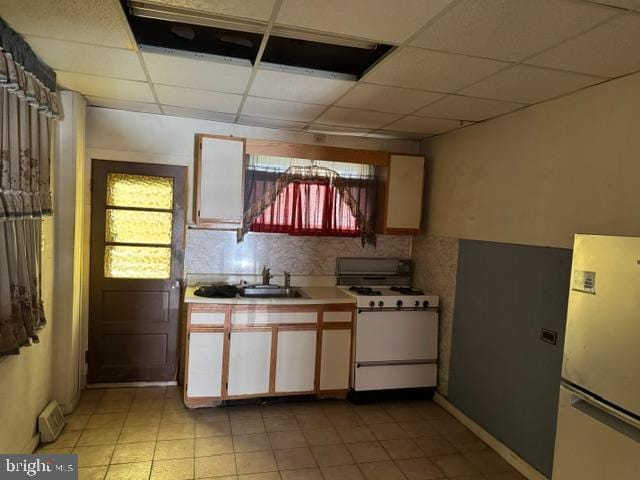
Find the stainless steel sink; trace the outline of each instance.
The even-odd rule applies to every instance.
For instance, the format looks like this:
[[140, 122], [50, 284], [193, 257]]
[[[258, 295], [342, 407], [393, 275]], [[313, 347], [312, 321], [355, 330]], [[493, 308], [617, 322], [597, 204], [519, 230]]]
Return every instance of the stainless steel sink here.
[[289, 287], [289, 288], [276, 285], [248, 285], [250, 286], [241, 287], [239, 291], [240, 296], [248, 298], [309, 298], [299, 287]]

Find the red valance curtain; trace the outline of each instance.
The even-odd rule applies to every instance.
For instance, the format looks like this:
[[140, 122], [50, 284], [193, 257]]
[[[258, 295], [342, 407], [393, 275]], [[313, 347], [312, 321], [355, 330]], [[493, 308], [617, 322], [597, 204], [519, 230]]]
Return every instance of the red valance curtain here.
[[340, 236], [358, 236], [371, 243], [375, 243], [373, 227], [376, 199], [375, 166], [271, 157], [253, 156], [245, 173], [245, 211], [243, 227], [237, 232], [240, 241], [246, 232], [286, 233], [292, 235]]
[[293, 235], [360, 236], [360, 229], [353, 214], [337, 188], [327, 182], [312, 182], [296, 181], [289, 184], [278, 196], [275, 202], [268, 207], [251, 225], [251, 231], [256, 232], [285, 233]]

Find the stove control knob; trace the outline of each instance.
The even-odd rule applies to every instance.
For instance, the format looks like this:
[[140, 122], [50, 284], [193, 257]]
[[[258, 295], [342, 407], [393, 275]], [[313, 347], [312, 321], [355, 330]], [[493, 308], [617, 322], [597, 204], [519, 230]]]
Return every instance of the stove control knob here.
[[415, 307], [418, 308], [416, 307], [420, 307], [420, 302], [418, 301], [415, 302]]
[[429, 307], [429, 302], [425, 300], [423, 303], [423, 308], [425, 308], [425, 309]]
[[396, 304], [398, 308], [400, 308], [404, 305], [403, 304], [402, 300], [398, 300]]
[[381, 309], [384, 305], [384, 302], [383, 301], [379, 301], [378, 304], [378, 305]]
[[370, 301], [369, 304], [370, 307], [374, 307], [375, 306], [375, 302], [374, 301]]

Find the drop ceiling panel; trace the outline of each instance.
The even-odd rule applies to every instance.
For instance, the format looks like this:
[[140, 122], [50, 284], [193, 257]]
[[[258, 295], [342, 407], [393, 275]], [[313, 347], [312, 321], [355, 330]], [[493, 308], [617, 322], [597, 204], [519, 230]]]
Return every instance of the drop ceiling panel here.
[[225, 15], [263, 21], [268, 21], [274, 6], [275, 0], [176, 0], [150, 0], [145, 3], [153, 3], [182, 8], [205, 12], [218, 15]]
[[87, 99], [89, 105], [99, 107], [130, 111], [153, 113], [161, 113], [159, 106], [157, 104], [149, 103], [125, 101], [107, 98], [93, 97], [89, 96]]
[[614, 77], [626, 74], [640, 69], [640, 15], [634, 14], [629, 14], [617, 18], [540, 55], [527, 62], [536, 65], [552, 67], [601, 76]]
[[316, 120], [320, 124], [354, 127], [363, 127], [372, 129], [381, 127], [386, 124], [398, 119], [400, 115], [362, 110], [344, 108], [340, 107], [331, 107]]
[[506, 67], [506, 63], [490, 60], [431, 51], [418, 48], [407, 47], [401, 49], [384, 60], [363, 78], [368, 82], [394, 86], [444, 92], [454, 92]]
[[287, 120], [247, 116], [246, 114], [239, 117], [238, 123], [246, 125], [270, 128], [293, 130], [300, 131], [306, 124], [306, 122], [298, 122]]
[[146, 80], [145, 76], [136, 53], [132, 51], [50, 39], [46, 39], [41, 37], [27, 36], [26, 40], [38, 56], [51, 68], [58, 70], [135, 80]]
[[170, 55], [151, 53], [143, 53], [143, 58], [149, 72], [150, 77], [153, 83], [229, 93], [243, 93], [245, 89], [252, 70], [250, 66], [233, 65], [211, 60], [200, 60], [193, 58], [187, 58], [177, 55]]
[[444, 94], [422, 91], [412, 90], [394, 87], [360, 83], [337, 102], [336, 105], [345, 107], [358, 108], [390, 113], [407, 114], [412, 112], [421, 107], [437, 100]]
[[393, 131], [400, 131], [427, 134], [438, 134], [459, 128], [467, 124], [458, 121], [414, 116], [407, 116], [385, 127], [385, 129]]
[[180, 107], [163, 105], [163, 109], [166, 115], [182, 117], [196, 118], [200, 119], [223, 122], [229, 123], [233, 123], [235, 118], [235, 114], [229, 113], [224, 113], [204, 110]]
[[456, 120], [479, 121], [507, 113], [516, 109], [524, 106], [524, 104], [492, 100], [467, 97], [456, 95], [450, 95], [417, 111], [414, 115]]
[[91, 96], [109, 98], [120, 100], [154, 103], [154, 98], [148, 83], [129, 80], [117, 79], [77, 73], [57, 71], [57, 82], [63, 87], [70, 90], [74, 90], [87, 96]]
[[53, 1], [31, 0], [0, 0], [0, 11], [3, 19], [15, 30], [24, 35], [37, 35], [45, 37], [120, 48], [131, 49], [131, 45], [119, 2], [115, 1], [61, 0]]
[[586, 3], [567, 0], [465, 0], [447, 12], [413, 40], [412, 45], [439, 50], [510, 61], [519, 61], [540, 51], [583, 31], [616, 14], [615, 10]]
[[250, 94], [254, 96], [308, 103], [327, 105], [332, 103], [355, 83], [350, 81], [286, 72], [261, 69], [257, 73], [251, 87]]
[[402, 43], [453, 1], [451, 0], [340, 0], [283, 0], [276, 22], [280, 24], [305, 28], [320, 31], [396, 44]]
[[501, 72], [460, 92], [465, 95], [531, 104], [571, 92], [602, 81], [603, 79], [595, 77], [521, 65]]
[[316, 105], [254, 97], [247, 97], [241, 113], [250, 116], [271, 118], [304, 122], [309, 122], [322, 112], [325, 107]]
[[156, 85], [155, 87], [158, 98], [161, 104], [225, 113], [235, 113], [240, 105], [241, 99], [241, 95], [224, 93], [170, 86], [160, 85]]

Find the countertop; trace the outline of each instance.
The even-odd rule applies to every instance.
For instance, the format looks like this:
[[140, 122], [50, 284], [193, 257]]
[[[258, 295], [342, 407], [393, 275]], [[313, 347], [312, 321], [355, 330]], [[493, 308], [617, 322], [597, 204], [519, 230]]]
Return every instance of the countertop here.
[[356, 298], [346, 293], [342, 289], [335, 287], [299, 287], [309, 298], [246, 298], [238, 296], [234, 298], [210, 298], [195, 296], [193, 292], [198, 287], [190, 286], [186, 288], [184, 303], [217, 304], [258, 305], [294, 305], [317, 304], [356, 304]]

